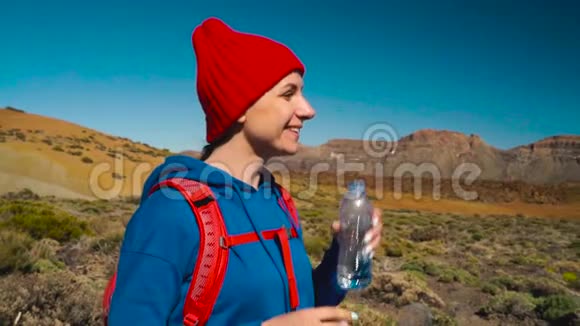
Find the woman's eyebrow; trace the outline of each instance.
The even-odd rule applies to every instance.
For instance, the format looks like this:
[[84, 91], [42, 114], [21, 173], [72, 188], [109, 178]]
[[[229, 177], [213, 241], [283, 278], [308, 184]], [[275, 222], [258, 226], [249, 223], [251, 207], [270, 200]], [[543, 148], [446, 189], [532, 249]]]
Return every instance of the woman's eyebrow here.
[[295, 83], [291, 82], [290, 82], [285, 85], [284, 85], [282, 89], [284, 90], [288, 90], [288, 87], [290, 90], [294, 90], [298, 89], [298, 87]]

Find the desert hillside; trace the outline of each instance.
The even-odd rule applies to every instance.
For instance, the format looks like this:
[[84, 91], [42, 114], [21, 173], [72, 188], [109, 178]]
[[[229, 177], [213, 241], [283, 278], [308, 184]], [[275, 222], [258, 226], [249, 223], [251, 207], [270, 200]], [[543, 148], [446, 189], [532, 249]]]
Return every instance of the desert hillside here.
[[[500, 213], [533, 215], [539, 208], [536, 204], [551, 204], [542, 208], [542, 215], [576, 216], [580, 199], [580, 183], [574, 182], [580, 175], [578, 136], [564, 136], [554, 137], [505, 151], [490, 146], [477, 136], [448, 131], [421, 130], [402, 138], [396, 144], [385, 142], [365, 143], [360, 140], [334, 139], [315, 147], [302, 146], [295, 156], [273, 159], [272, 163], [283, 162], [286, 169], [299, 180], [308, 180], [318, 164], [327, 164], [328, 170], [317, 172], [317, 181], [322, 185], [336, 185], [341, 177], [335, 172], [339, 164], [361, 164], [362, 170], [355, 173], [345, 172], [346, 179], [363, 176], [374, 189], [378, 184], [387, 193], [386, 202], [395, 203], [401, 208], [447, 209], [461, 207], [459, 214], [485, 209], [480, 204], [493, 204], [495, 213], [500, 205], [509, 205]], [[152, 169], [170, 155], [169, 151], [58, 119], [24, 112], [13, 108], [0, 109], [0, 193], [30, 189], [41, 195], [52, 195], [58, 197], [90, 199], [98, 198], [102, 199], [131, 196], [140, 196], [143, 184]], [[479, 204], [468, 203], [454, 189], [450, 177], [462, 163], [470, 163], [481, 169], [481, 175], [470, 185], [462, 185], [466, 191], [476, 191], [477, 196], [472, 200]], [[427, 173], [415, 175], [404, 166], [419, 167], [425, 165]], [[409, 196], [417, 195], [416, 178], [421, 180], [420, 200], [408, 200]], [[386, 157], [369, 157], [369, 151], [389, 153]], [[433, 171], [442, 178], [436, 185], [432, 182]], [[185, 151], [181, 154], [199, 157], [199, 151]], [[394, 201], [392, 194], [402, 192], [405, 196]], [[435, 189], [443, 202], [432, 196]]]
[[111, 198], [119, 196], [139, 196], [141, 187], [150, 171], [170, 153], [168, 150], [161, 150], [145, 144], [107, 134], [62, 120], [23, 112], [10, 108], [0, 110], [0, 192], [19, 190], [25, 188], [33, 189], [41, 195], [54, 195], [58, 197], [91, 198]]

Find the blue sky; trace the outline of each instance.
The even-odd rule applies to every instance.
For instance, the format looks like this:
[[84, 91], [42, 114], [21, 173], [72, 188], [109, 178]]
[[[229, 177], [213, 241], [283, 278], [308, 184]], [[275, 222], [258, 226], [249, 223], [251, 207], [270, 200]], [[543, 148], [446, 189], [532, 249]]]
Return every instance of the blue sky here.
[[316, 146], [331, 138], [362, 138], [368, 126], [378, 122], [389, 123], [400, 137], [422, 128], [444, 129], [478, 134], [491, 145], [505, 149], [556, 134], [580, 134], [580, 1], [303, 1], [284, 2], [250, 1], [35, 1], [21, 0], [0, 3], [0, 106], [13, 106], [34, 113], [60, 118], [106, 132], [177, 151], [202, 148], [206, 128], [195, 90], [195, 58], [191, 44], [191, 32], [202, 20], [211, 16], [219, 17], [238, 30], [265, 35], [288, 45], [307, 66], [305, 93], [317, 110], [317, 119], [307, 123], [302, 135], [302, 143]]

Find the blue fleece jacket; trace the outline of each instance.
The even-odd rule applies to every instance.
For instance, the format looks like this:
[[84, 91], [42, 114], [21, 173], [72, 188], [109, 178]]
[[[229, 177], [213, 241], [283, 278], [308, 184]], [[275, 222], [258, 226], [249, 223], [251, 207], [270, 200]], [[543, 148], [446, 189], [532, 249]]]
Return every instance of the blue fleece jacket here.
[[[274, 179], [262, 178], [257, 189], [221, 170], [191, 157], [178, 155], [169, 157], [151, 173], [145, 184], [140, 205], [127, 226], [119, 258], [117, 283], [110, 307], [109, 325], [182, 325], [184, 301], [191, 281], [200, 239], [196, 218], [182, 195], [177, 190], [165, 189], [146, 196], [153, 185], [169, 177], [179, 177], [202, 181], [210, 186], [216, 196], [224, 217], [227, 231], [231, 235], [274, 229], [284, 226], [291, 227], [291, 219], [278, 204], [278, 194], [273, 186]], [[207, 325], [235, 325], [256, 326], [273, 317], [290, 311], [289, 288], [281, 250], [277, 241], [267, 240], [234, 246], [230, 250], [227, 271], [222, 288]], [[325, 305], [337, 305], [343, 300], [346, 293], [336, 286], [337, 242], [333, 240], [320, 265], [313, 269], [301, 238], [290, 239], [290, 245], [300, 301], [299, 309]]]

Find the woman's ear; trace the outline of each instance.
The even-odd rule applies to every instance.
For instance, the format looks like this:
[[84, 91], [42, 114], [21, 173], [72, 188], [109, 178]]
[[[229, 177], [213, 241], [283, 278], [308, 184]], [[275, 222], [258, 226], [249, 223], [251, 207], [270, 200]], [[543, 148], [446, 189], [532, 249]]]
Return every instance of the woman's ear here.
[[241, 124], [243, 124], [246, 120], [247, 119], [245, 114], [243, 115], [237, 119], [237, 122]]

